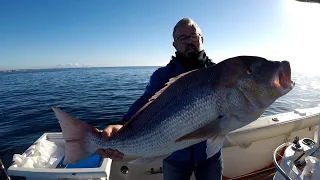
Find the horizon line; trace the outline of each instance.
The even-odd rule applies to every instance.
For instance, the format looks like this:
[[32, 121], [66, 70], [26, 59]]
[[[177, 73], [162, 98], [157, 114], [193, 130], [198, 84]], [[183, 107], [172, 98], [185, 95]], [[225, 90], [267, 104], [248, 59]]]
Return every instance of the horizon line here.
[[36, 70], [46, 70], [63, 69], [72, 69], [89, 68], [110, 68], [127, 67], [162, 67], [159, 65], [127, 65], [129, 66], [123, 65], [125, 66], [91, 66], [75, 67], [55, 67], [39, 68], [41, 67], [37, 68], [20, 68], [4, 69], [0, 69], [0, 72], [15, 71], [19, 71]]

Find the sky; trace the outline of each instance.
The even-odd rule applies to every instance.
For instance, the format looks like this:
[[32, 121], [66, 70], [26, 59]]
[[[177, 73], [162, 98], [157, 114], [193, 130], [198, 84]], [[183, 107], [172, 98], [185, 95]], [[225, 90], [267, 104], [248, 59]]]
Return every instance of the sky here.
[[188, 17], [197, 22], [203, 33], [205, 51], [214, 62], [219, 62], [230, 57], [240, 55], [258, 55], [274, 60], [289, 60], [294, 68], [304, 69], [308, 71], [317, 70], [315, 63], [320, 61], [320, 53], [318, 49], [320, 41], [320, 25], [319, 21], [320, 13], [320, 4], [295, 2], [295, 0], [205, 0], [160, 0], [129, 0], [125, 1], [117, 0], [97, 0], [93, 1], [75, 0], [56, 0], [52, 1], [34, 0], [0, 0], [0, 69], [43, 68], [50, 68], [70, 66], [90, 66], [95, 67], [118, 66], [165, 66], [169, 61], [175, 50], [172, 44], [172, 30], [176, 23], [184, 17]]

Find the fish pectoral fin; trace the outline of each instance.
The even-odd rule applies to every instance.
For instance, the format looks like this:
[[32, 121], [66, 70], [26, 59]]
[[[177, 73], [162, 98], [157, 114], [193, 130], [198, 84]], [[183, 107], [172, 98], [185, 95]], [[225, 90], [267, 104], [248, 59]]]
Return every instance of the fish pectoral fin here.
[[203, 127], [185, 135], [179, 138], [175, 141], [176, 143], [179, 142], [187, 140], [196, 139], [207, 139], [218, 136], [220, 135], [219, 128], [219, 121], [214, 120], [216, 121], [212, 121], [210, 124], [203, 126]]
[[160, 156], [145, 158], [139, 158], [128, 162], [129, 164], [136, 165], [141, 165], [151, 163], [155, 161], [164, 159], [170, 155], [162, 155], [164, 156]]
[[209, 158], [215, 155], [223, 146], [224, 141], [226, 137], [226, 135], [218, 135], [220, 136], [216, 136], [208, 139], [206, 144], [207, 144], [206, 152], [207, 156], [207, 158]]

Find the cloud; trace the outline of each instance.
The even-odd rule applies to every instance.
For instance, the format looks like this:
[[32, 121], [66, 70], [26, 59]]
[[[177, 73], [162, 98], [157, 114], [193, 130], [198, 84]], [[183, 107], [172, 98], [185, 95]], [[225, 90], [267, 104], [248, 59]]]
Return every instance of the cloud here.
[[69, 63], [67, 64], [59, 64], [55, 67], [60, 68], [79, 68], [88, 67], [92, 67], [92, 65], [91, 64], [87, 64], [75, 63]]

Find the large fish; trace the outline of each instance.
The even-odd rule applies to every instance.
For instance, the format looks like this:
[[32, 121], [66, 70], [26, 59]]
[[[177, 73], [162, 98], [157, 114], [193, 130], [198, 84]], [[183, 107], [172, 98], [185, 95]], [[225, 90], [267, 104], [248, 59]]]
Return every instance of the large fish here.
[[279, 98], [286, 94], [294, 87], [294, 83], [291, 79], [291, 70], [289, 62], [285, 61], [271, 61], [261, 57], [251, 56], [239, 56], [227, 59], [213, 66], [192, 71], [182, 74], [170, 80], [165, 87], [155, 94], [146, 105], [139, 110], [109, 141], [103, 141], [96, 128], [86, 123], [75, 118], [56, 107], [52, 107], [56, 116], [59, 121], [66, 144], [64, 164], [78, 162], [94, 153], [100, 148], [109, 148], [116, 149], [128, 156], [137, 156], [142, 157], [136, 162], [149, 162], [157, 158], [165, 157], [173, 152], [187, 147], [205, 140], [210, 139], [216, 147], [221, 147], [224, 137], [230, 132], [246, 125], [254, 121], [260, 117], [267, 108]]

